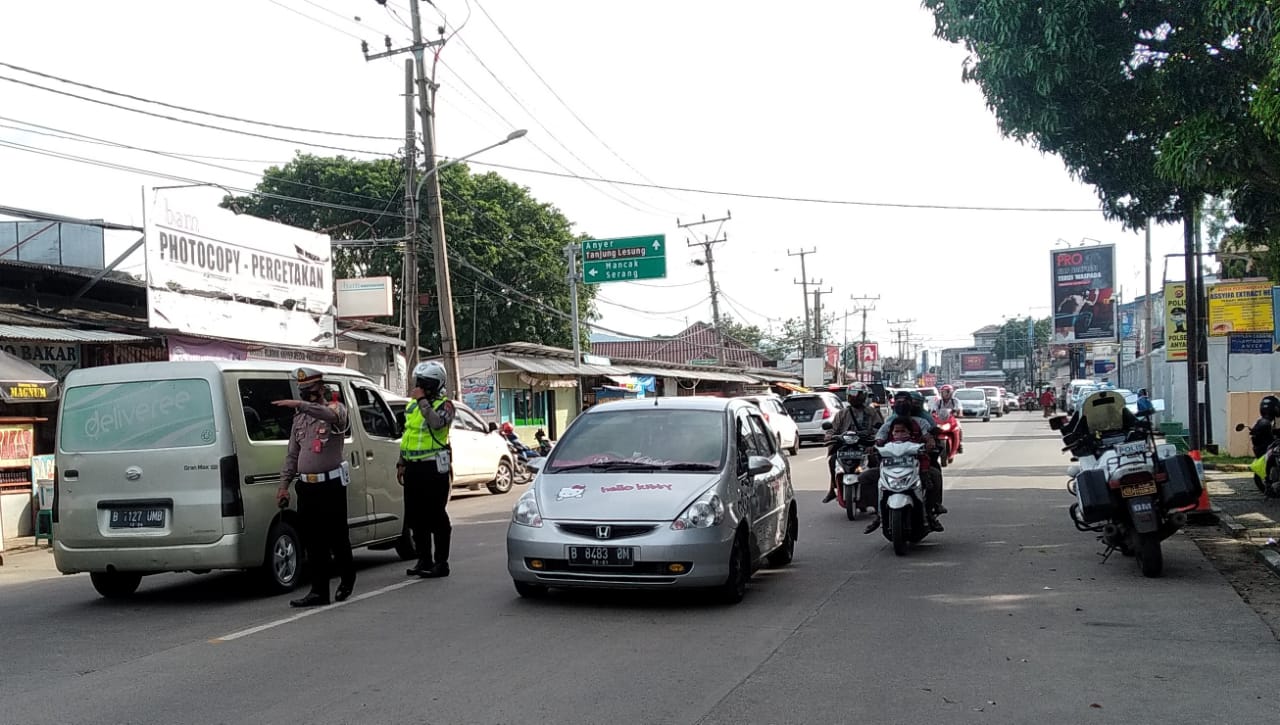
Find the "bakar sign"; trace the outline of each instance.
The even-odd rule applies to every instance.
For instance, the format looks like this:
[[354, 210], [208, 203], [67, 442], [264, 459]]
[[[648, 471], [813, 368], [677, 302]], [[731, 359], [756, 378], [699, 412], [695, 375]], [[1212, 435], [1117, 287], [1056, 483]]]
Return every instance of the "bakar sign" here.
[[589, 285], [606, 282], [666, 278], [665, 234], [644, 236], [612, 239], [588, 240], [583, 242], [581, 248], [583, 263], [583, 281]]

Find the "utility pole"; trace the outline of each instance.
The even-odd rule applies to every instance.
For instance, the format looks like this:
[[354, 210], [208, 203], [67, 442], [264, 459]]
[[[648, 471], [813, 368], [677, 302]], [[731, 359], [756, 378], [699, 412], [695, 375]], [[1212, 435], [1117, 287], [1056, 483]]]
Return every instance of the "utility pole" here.
[[825, 358], [825, 347], [822, 340], [822, 323], [821, 300], [821, 295], [832, 293], [831, 289], [824, 291], [819, 288], [813, 291], [814, 301], [813, 300], [814, 334], [814, 348], [819, 356]]
[[[700, 242], [692, 241], [687, 241], [687, 246], [691, 248], [697, 246], [702, 247], [704, 255], [703, 262], [707, 267], [713, 318], [713, 323], [716, 333], [717, 344], [715, 352], [717, 362], [723, 364], [724, 360], [724, 339], [722, 331], [719, 304], [719, 290], [715, 280], [714, 267], [714, 256], [713, 249], [716, 244], [727, 242], [727, 235], [720, 235], [718, 228], [716, 238], [704, 236], [704, 241]], [[677, 218], [677, 228], [688, 229], [697, 226], [715, 223], [719, 223], [722, 228], [724, 222], [731, 220], [731, 212], [727, 211], [725, 218], [707, 220], [704, 214], [700, 221], [683, 224]]]
[[[809, 311], [809, 295], [808, 288], [809, 284], [821, 285], [823, 280], [810, 281], [807, 275], [805, 260], [807, 255], [816, 253], [816, 247], [809, 250], [802, 249], [796, 252], [787, 251], [787, 256], [799, 256], [801, 264], [801, 280], [792, 282], [802, 286], [802, 298], [804, 303], [805, 339], [810, 334], [811, 326], [811, 319]], [[807, 339], [802, 344], [801, 354], [802, 358], [810, 354], [811, 349]]]
[[1198, 201], [1185, 194], [1183, 199], [1184, 265], [1188, 320], [1187, 331], [1187, 360], [1186, 369], [1188, 412], [1188, 429], [1190, 433], [1190, 446], [1193, 451], [1199, 451], [1202, 442], [1200, 424], [1198, 379], [1201, 327], [1199, 299], [1197, 299], [1195, 230], [1198, 223], [1197, 214]]
[[[433, 98], [428, 95], [428, 81], [425, 70], [424, 53], [425, 48], [443, 45], [444, 39], [426, 42], [422, 40], [419, 0], [409, 0], [411, 13], [413, 41], [409, 46], [393, 49], [389, 35], [384, 39], [386, 51], [370, 55], [367, 42], [361, 43], [366, 62], [410, 52], [414, 58], [406, 63], [406, 94], [412, 97], [416, 79], [418, 111], [421, 120], [424, 158], [426, 169], [423, 184], [429, 182], [426, 207], [429, 231], [432, 237], [438, 302], [440, 308], [441, 350], [449, 382], [448, 389], [455, 398], [459, 396], [461, 387], [447, 250], [439, 201], [439, 189], [434, 140], [434, 116], [431, 109]], [[419, 303], [417, 269], [417, 197], [418, 185], [413, 182], [416, 151], [415, 133], [412, 128], [412, 98], [407, 103], [406, 194], [406, 213], [412, 220], [406, 219], [404, 300], [404, 322], [406, 342], [406, 390], [413, 388], [413, 369], [418, 362], [419, 332]]]
[[1145, 278], [1144, 321], [1142, 346], [1144, 354], [1144, 386], [1150, 395], [1152, 386], [1152, 347], [1153, 342], [1152, 323], [1152, 299], [1151, 276], [1152, 261], [1151, 246], [1151, 223], [1149, 218], [1146, 223], [1145, 238]]
[[[867, 342], [866, 332], [867, 328], [867, 312], [876, 310], [875, 302], [880, 300], [880, 295], [873, 297], [868, 296], [854, 297], [851, 296], [850, 300], [856, 303], [854, 311], [861, 313], [862, 320], [860, 341], [864, 346]], [[855, 354], [854, 369], [859, 381], [862, 381], [861, 358], [861, 354]]]

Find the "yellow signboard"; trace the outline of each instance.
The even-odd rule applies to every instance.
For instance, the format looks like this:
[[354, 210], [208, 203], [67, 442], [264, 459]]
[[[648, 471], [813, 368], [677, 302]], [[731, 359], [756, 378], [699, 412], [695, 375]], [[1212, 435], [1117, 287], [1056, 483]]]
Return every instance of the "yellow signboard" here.
[[1164, 291], [1165, 339], [1165, 351], [1166, 361], [1187, 361], [1187, 313], [1186, 286], [1184, 282], [1165, 283]]
[[1272, 284], [1269, 280], [1246, 282], [1222, 282], [1207, 286], [1208, 326], [1210, 336], [1225, 336], [1235, 333], [1258, 333], [1271, 332], [1274, 327], [1271, 302]]

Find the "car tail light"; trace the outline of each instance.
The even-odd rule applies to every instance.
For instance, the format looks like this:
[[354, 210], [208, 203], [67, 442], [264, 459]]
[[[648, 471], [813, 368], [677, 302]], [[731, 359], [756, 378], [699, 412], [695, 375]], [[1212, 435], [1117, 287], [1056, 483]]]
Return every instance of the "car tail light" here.
[[828, 409], [824, 408], [822, 417], [825, 419], [832, 417], [832, 413], [830, 409]]
[[238, 458], [233, 455], [221, 458], [219, 467], [221, 486], [221, 508], [223, 517], [238, 517], [244, 515], [244, 508], [239, 479]]

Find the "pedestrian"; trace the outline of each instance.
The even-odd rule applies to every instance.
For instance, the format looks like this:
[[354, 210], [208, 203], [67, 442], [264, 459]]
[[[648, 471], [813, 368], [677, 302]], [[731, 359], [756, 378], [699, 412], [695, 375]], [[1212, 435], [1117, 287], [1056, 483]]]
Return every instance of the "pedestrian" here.
[[1147, 389], [1143, 388], [1138, 392], [1137, 407], [1137, 413], [1140, 415], [1149, 415], [1155, 412], [1154, 406], [1149, 397]]
[[1051, 416], [1054, 411], [1055, 403], [1055, 397], [1051, 388], [1046, 388], [1040, 396], [1040, 403], [1044, 412], [1044, 417], [1047, 418]]
[[420, 364], [414, 368], [415, 386], [410, 395], [412, 401], [406, 406], [404, 433], [401, 439], [401, 458], [397, 465], [397, 477], [404, 490], [405, 513], [419, 558], [416, 565], [406, 571], [407, 575], [428, 578], [447, 577], [450, 571], [448, 562], [451, 538], [451, 523], [446, 509], [451, 492], [451, 457], [450, 432], [455, 413], [454, 404], [445, 397], [446, 376], [442, 364], [433, 361]]
[[289, 484], [297, 477], [298, 511], [311, 574], [311, 592], [304, 597], [290, 601], [293, 607], [310, 607], [330, 604], [329, 581], [332, 575], [330, 554], [336, 564], [341, 579], [334, 597], [340, 603], [351, 596], [356, 578], [348, 530], [347, 487], [350, 472], [346, 469], [343, 449], [349, 421], [347, 408], [335, 398], [325, 402], [326, 389], [321, 371], [301, 366], [293, 373], [301, 400], [277, 400], [273, 404], [295, 410], [287, 451], [281, 472], [277, 498], [281, 508], [288, 505]]

